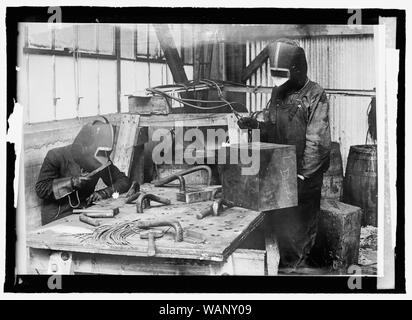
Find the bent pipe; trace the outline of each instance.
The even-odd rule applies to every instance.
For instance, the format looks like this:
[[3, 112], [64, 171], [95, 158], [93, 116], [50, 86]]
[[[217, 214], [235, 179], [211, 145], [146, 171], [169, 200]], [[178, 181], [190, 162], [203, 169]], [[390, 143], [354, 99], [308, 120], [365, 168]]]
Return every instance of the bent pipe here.
[[179, 176], [177, 177], [179, 181], [179, 191], [181, 192], [185, 192], [186, 188], [185, 184], [186, 186], [185, 180], [183, 176]]
[[[182, 181], [179, 177], [198, 171], [202, 170], [206, 170], [208, 173], [208, 178], [207, 185], [209, 186], [211, 182], [212, 172], [211, 168], [209, 166], [205, 165], [200, 165], [184, 170], [180, 171], [167, 177], [158, 180], [153, 182], [155, 187], [160, 187], [175, 180], [179, 179], [182, 188]], [[183, 191], [185, 190], [180, 190]]]
[[153, 194], [140, 194], [136, 202], [136, 209], [137, 213], [143, 213], [145, 203], [148, 205], [145, 207], [149, 207], [150, 205], [150, 201], [153, 200], [153, 201], [167, 205], [171, 204], [171, 201], [168, 199], [163, 197], [157, 196]]
[[138, 192], [140, 192], [140, 186], [138, 182], [137, 181], [133, 181], [130, 187], [125, 196], [127, 198], [128, 198], [134, 195]]
[[225, 208], [230, 208], [234, 206], [234, 203], [230, 201], [221, 198], [215, 200], [212, 207], [213, 207], [213, 215], [216, 216], [220, 215], [224, 210], [225, 209], [223, 206], [227, 207]]
[[154, 227], [169, 226], [175, 229], [175, 242], [179, 242], [183, 241], [183, 229], [180, 224], [179, 221], [172, 219], [165, 219], [163, 220], [151, 221], [145, 220], [147, 221], [142, 220], [137, 222], [137, 227], [141, 228], [142, 229], [146, 229]]
[[221, 198], [214, 200], [213, 204], [209, 206], [205, 209], [197, 214], [196, 217], [199, 220], [204, 218], [209, 215], [218, 216], [225, 210], [224, 206], [228, 208], [230, 208], [234, 206], [235, 205], [231, 202]]

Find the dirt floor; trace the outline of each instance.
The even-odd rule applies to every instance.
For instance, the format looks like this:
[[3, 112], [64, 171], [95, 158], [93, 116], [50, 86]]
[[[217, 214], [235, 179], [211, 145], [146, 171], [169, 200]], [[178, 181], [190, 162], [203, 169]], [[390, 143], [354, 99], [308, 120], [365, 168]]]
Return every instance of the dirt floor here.
[[[361, 227], [359, 254], [358, 263], [362, 270], [362, 274], [369, 275], [377, 275], [377, 228], [372, 226]], [[333, 270], [332, 267], [328, 267], [318, 268], [309, 267], [307, 268], [292, 269], [288, 268], [279, 268], [279, 275], [303, 275], [308, 276], [331, 275], [338, 275], [343, 273], [337, 270]]]

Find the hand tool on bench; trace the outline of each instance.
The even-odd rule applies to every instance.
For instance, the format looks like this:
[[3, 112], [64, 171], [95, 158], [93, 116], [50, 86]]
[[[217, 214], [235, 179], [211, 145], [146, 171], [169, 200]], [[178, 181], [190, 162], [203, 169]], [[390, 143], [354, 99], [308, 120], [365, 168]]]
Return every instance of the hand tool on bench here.
[[213, 204], [209, 206], [204, 210], [197, 214], [196, 217], [198, 219], [202, 219], [207, 216], [211, 215], [216, 216], [220, 215], [224, 210], [224, 206], [228, 208], [232, 207], [235, 205], [233, 203], [222, 198], [220, 198], [214, 200]]
[[85, 223], [96, 227], [99, 226], [100, 226], [100, 221], [93, 218], [87, 216], [82, 213], [79, 216], [79, 220]]
[[150, 256], [155, 256], [156, 252], [155, 241], [155, 239], [162, 237], [164, 234], [164, 232], [160, 230], [155, 230], [151, 229], [140, 233], [140, 238], [143, 239], [148, 239], [148, 244], [147, 255]]
[[83, 209], [73, 209], [73, 213], [79, 213], [91, 218], [111, 218], [118, 214], [119, 212], [119, 208], [110, 209], [100, 208], [85, 208]]
[[100, 225], [100, 221], [96, 220], [96, 218], [112, 218], [119, 213], [119, 208], [110, 209], [98, 208], [86, 208], [82, 209], [73, 209], [73, 213], [80, 213], [79, 218], [79, 220], [87, 224], [95, 226], [99, 226]]
[[[210, 167], [206, 165], [200, 165], [184, 170], [180, 171], [169, 176], [155, 181], [153, 182], [156, 187], [164, 186], [169, 183], [178, 179], [179, 183], [179, 192], [177, 192], [176, 196], [176, 200], [188, 203], [193, 203], [203, 201], [211, 200], [216, 189], [220, 189], [221, 191], [221, 186], [210, 186], [212, 172]], [[202, 170], [207, 172], [207, 185], [195, 185], [187, 186], [184, 176], [191, 173]]]
[[153, 201], [167, 205], [171, 204], [171, 202], [169, 199], [152, 194], [148, 193], [148, 194], [141, 193], [138, 197], [136, 203], [136, 209], [137, 213], [143, 213], [144, 208], [146, 208], [150, 207], [150, 201]]
[[155, 227], [168, 226], [173, 228], [175, 232], [175, 242], [179, 242], [183, 241], [184, 236], [183, 234], [183, 230], [178, 220], [172, 219], [161, 219], [157, 220], [143, 220], [137, 221], [137, 227], [143, 229], [147, 229]]

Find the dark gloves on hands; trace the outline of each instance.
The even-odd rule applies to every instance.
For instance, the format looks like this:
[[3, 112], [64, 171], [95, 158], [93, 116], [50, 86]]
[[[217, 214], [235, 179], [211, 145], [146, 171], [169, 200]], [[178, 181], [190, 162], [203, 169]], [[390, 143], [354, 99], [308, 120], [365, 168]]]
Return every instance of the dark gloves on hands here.
[[109, 198], [112, 194], [111, 188], [107, 188], [105, 189], [104, 189], [96, 191], [87, 198], [86, 203], [88, 205], [89, 205], [94, 202]]
[[240, 129], [256, 129], [259, 127], [259, 123], [256, 119], [249, 117], [243, 117], [239, 119], [237, 123]]
[[72, 184], [72, 186], [74, 190], [78, 190], [82, 188], [89, 180], [90, 182], [90, 178], [85, 176], [76, 176], [78, 177], [73, 177], [71, 178]]

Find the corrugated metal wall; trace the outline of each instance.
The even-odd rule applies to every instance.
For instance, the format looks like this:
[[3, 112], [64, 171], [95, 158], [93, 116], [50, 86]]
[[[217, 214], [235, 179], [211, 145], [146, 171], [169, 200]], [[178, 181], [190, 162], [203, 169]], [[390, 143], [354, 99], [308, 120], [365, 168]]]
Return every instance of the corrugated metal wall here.
[[[115, 52], [115, 25], [107, 24], [64, 24], [60, 27], [45, 23], [24, 23], [19, 25], [18, 54], [18, 102], [25, 106], [24, 122], [31, 123], [59, 120], [118, 112], [117, 93], [117, 62]], [[170, 69], [164, 59], [159, 58], [161, 48], [152, 26], [147, 24], [132, 24], [128, 25], [117, 25], [121, 27], [120, 70], [120, 112], [128, 112], [128, 95], [144, 95], [147, 87], [174, 83]], [[181, 25], [169, 25], [180, 54], [186, 52], [186, 58], [193, 45], [191, 34], [182, 40]], [[193, 66], [186, 62], [184, 68], [189, 79], [193, 79]], [[85, 56], [89, 53], [107, 54], [111, 59], [106, 58]], [[38, 51], [29, 53], [24, 52], [23, 48], [37, 49]], [[77, 56], [72, 54], [77, 40]], [[134, 40], [134, 34], [130, 30], [136, 30], [138, 38]], [[58, 54], [54, 51], [66, 52], [66, 55]], [[186, 34], [191, 27], [185, 27]], [[78, 35], [75, 42], [75, 34]]]
[[[328, 36], [296, 39], [305, 50], [308, 62], [308, 75], [310, 79], [317, 82], [326, 89], [343, 89], [372, 90], [375, 86], [375, 69], [373, 36], [361, 35], [363, 36]], [[364, 144], [367, 136], [367, 110], [371, 99], [367, 97], [359, 97], [328, 94], [330, 102], [330, 117], [332, 140], [340, 142], [344, 168], [346, 167], [346, 162], [350, 146], [357, 144]], [[272, 86], [268, 60], [247, 82], [248, 85], [259, 86]], [[262, 110], [270, 98], [270, 94], [247, 94], [247, 108], [252, 111]], [[263, 41], [247, 43], [246, 66], [250, 63], [269, 42]]]

